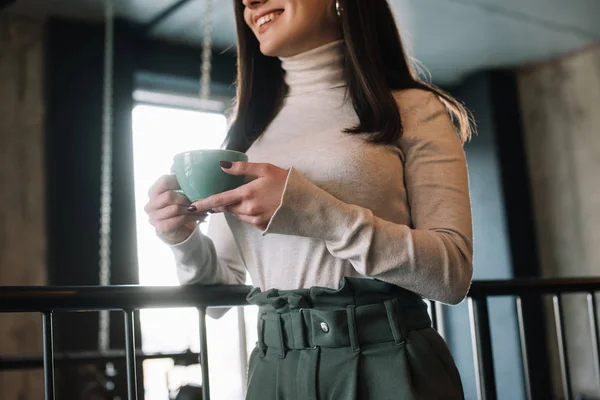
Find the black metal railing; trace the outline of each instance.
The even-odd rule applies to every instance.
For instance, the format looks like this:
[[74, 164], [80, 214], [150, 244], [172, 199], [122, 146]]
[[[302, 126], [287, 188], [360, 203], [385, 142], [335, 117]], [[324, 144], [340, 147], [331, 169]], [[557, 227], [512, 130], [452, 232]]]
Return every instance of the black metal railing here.
[[[53, 313], [57, 311], [90, 311], [109, 310], [122, 311], [124, 315], [125, 331], [125, 353], [127, 376], [128, 400], [137, 400], [137, 384], [134, 321], [134, 311], [148, 308], [197, 307], [199, 314], [200, 349], [200, 361], [202, 373], [203, 399], [210, 399], [208, 371], [208, 350], [206, 330], [206, 307], [230, 307], [247, 305], [246, 298], [250, 288], [246, 286], [203, 286], [191, 285], [180, 287], [144, 287], [140, 286], [76, 287], [0, 287], [0, 313], [38, 312], [42, 314], [43, 328], [43, 355], [42, 359], [44, 374], [45, 400], [54, 400], [55, 396], [54, 384], [55, 360], [53, 341]], [[13, 365], [19, 361], [12, 358], [9, 363]]]
[[[514, 298], [516, 309], [526, 394], [528, 399], [532, 399], [532, 385], [528, 353], [528, 343], [525, 333], [525, 322], [523, 308], [523, 297], [550, 295], [552, 297], [554, 320], [558, 344], [558, 352], [563, 392], [562, 399], [568, 400], [572, 398], [572, 393], [569, 369], [562, 301], [562, 294], [587, 294], [587, 307], [592, 340], [592, 354], [596, 371], [596, 379], [600, 383], [600, 366], [598, 324], [596, 304], [596, 292], [600, 291], [600, 278], [578, 278], [576, 279], [543, 279], [495, 281], [482, 281], [474, 283], [471, 288], [468, 297], [476, 376], [478, 399], [485, 400], [495, 400], [497, 396], [489, 317], [488, 298], [492, 297], [509, 296]], [[541, 340], [546, 338], [537, 338]]]
[[[134, 328], [134, 311], [149, 308], [196, 307], [199, 313], [200, 353], [203, 399], [210, 399], [208, 348], [206, 329], [206, 308], [211, 307], [231, 307], [247, 305], [246, 299], [250, 286], [212, 286], [190, 285], [179, 287], [152, 287], [130, 286], [89, 287], [0, 287], [0, 313], [40, 312], [43, 319], [43, 357], [0, 357], [0, 369], [17, 369], [39, 367], [41, 362], [44, 370], [45, 390], [45, 400], [54, 400], [54, 379], [55, 363], [107, 357], [125, 357], [127, 368], [128, 400], [137, 400], [136, 358], [180, 357], [182, 355], [146, 354], [136, 356]], [[552, 296], [564, 397], [570, 399], [571, 389], [561, 294], [578, 293], [586, 294], [593, 346], [593, 354], [597, 375], [600, 382], [600, 347], [596, 303], [596, 292], [600, 290], [600, 279], [586, 278], [581, 279], [512, 280], [504, 281], [482, 281], [474, 282], [468, 295], [478, 398], [484, 400], [492, 400], [497, 398], [488, 303], [488, 297], [513, 296], [515, 301], [527, 398], [532, 399], [529, 361], [522, 300], [524, 296]], [[53, 347], [53, 312], [58, 311], [94, 311], [115, 310], [123, 312], [125, 321], [125, 352], [116, 354], [83, 353], [55, 355]], [[436, 329], [444, 331], [441, 304], [431, 303], [430, 310]]]
[[[54, 353], [54, 366], [57, 367], [81, 363], [105, 363], [126, 360], [126, 352], [122, 350], [111, 349], [106, 351], [90, 351], [68, 352]], [[11, 371], [41, 369], [44, 365], [44, 359], [42, 355], [31, 355], [27, 356], [0, 356], [0, 371]], [[183, 365], [187, 366], [197, 364], [200, 358], [200, 353], [189, 350], [182, 352], [169, 352], [136, 354], [136, 361], [142, 361], [156, 359], [169, 359], [173, 361], [175, 365]]]

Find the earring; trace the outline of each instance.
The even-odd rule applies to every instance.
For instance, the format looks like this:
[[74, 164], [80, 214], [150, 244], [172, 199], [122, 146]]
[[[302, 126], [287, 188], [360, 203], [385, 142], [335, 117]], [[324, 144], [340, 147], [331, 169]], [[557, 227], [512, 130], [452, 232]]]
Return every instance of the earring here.
[[336, 5], [336, 10], [338, 17], [341, 17], [341, 15], [344, 10], [340, 3], [340, 0], [336, 0], [335, 7]]

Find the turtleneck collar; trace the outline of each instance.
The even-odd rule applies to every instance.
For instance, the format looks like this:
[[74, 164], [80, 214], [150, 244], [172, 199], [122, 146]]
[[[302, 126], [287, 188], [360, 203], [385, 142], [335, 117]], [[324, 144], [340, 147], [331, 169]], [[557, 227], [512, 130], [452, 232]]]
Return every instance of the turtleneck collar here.
[[293, 96], [301, 94], [321, 91], [334, 88], [347, 86], [344, 77], [344, 56], [343, 49], [344, 44], [343, 40], [339, 40], [294, 56], [280, 58], [285, 75], [285, 81], [289, 89], [287, 96]]

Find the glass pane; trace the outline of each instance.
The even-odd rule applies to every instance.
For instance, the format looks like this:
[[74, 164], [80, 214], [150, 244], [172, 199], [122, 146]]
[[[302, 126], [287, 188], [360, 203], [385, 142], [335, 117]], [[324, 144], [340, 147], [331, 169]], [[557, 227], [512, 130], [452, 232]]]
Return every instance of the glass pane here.
[[[173, 157], [178, 152], [203, 148], [219, 148], [226, 134], [226, 119], [223, 115], [158, 106], [138, 105], [133, 110], [133, 141], [138, 250], [140, 285], [178, 285], [172, 252], [156, 235], [143, 208], [148, 200], [147, 191], [160, 175], [169, 173]], [[237, 310], [232, 310], [219, 320], [208, 319], [209, 357], [212, 397], [218, 399], [238, 399], [243, 397], [243, 386]], [[141, 311], [142, 348], [144, 352], [182, 352], [186, 350], [199, 351], [198, 316], [196, 309], [156, 309]], [[169, 391], [184, 383], [201, 384], [201, 375], [198, 366], [185, 368], [175, 366], [169, 360], [152, 360], [144, 363], [145, 395], [147, 400], [169, 399]], [[200, 228], [206, 233], [207, 223], [203, 223]]]

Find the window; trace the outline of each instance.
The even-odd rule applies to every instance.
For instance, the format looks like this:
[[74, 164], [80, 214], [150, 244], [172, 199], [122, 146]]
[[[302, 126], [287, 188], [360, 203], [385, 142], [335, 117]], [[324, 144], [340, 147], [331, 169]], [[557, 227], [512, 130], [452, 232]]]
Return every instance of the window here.
[[[140, 285], [178, 285], [172, 251], [156, 235], [144, 211], [148, 189], [162, 174], [169, 173], [173, 157], [176, 153], [201, 148], [219, 148], [226, 134], [226, 118], [221, 114], [149, 105], [137, 105], [133, 111], [133, 142], [138, 251]], [[243, 398], [248, 343], [240, 343], [245, 340], [245, 330], [241, 336], [239, 326], [243, 326], [245, 312], [234, 309], [218, 320], [208, 319], [209, 360], [212, 397], [219, 399], [236, 399]], [[199, 352], [198, 317], [196, 309], [156, 309], [141, 311], [142, 348], [144, 352], [155, 353], [192, 351]], [[144, 364], [144, 387], [147, 400], [169, 399], [169, 392], [186, 383], [201, 384], [201, 367], [175, 367], [170, 359], [147, 360]], [[206, 233], [207, 223], [203, 223], [200, 228]]]

